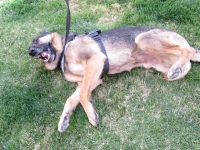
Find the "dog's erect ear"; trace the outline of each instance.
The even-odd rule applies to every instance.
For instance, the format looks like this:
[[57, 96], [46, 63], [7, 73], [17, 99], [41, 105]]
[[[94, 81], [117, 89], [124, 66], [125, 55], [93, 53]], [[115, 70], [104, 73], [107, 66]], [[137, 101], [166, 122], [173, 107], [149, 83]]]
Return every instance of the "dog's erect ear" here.
[[47, 30], [45, 28], [42, 33], [43, 34], [45, 35], [48, 34], [52, 33]]
[[45, 36], [49, 34], [50, 34], [52, 33], [46, 30], [43, 30], [43, 31], [39, 36], [34, 39], [38, 39], [37, 40], [40, 38]]

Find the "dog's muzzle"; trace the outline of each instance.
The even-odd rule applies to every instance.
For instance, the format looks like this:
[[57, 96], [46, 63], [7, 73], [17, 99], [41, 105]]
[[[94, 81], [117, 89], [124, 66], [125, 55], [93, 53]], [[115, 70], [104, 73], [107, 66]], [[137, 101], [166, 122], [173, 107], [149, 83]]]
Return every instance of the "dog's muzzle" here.
[[29, 50], [29, 55], [30, 55], [37, 59], [39, 58], [43, 60], [45, 62], [51, 62], [55, 60], [55, 53], [51, 46], [43, 46], [45, 45], [38, 47], [34, 46], [30, 46], [28, 50]]

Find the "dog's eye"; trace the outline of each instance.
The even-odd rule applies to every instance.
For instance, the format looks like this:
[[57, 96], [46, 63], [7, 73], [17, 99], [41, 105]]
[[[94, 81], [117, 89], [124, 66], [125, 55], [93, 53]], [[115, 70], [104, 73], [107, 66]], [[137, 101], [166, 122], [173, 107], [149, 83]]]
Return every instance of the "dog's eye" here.
[[38, 43], [40, 41], [38, 39], [34, 39], [33, 42], [34, 43]]

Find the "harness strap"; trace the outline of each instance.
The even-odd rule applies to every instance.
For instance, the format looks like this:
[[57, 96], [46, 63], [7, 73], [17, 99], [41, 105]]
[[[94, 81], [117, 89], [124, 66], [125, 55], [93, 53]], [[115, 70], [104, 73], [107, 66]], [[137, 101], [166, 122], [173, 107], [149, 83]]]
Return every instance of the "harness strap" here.
[[59, 63], [58, 63], [64, 74], [65, 70], [64, 66], [65, 60], [65, 55], [64, 55], [68, 47], [71, 42], [72, 41], [76, 39], [74, 38], [78, 35], [74, 34], [72, 35], [70, 35], [65, 46], [63, 47], [65, 47], [62, 52], [60, 58]]
[[60, 67], [62, 70], [64, 74], [65, 72], [65, 66], [64, 68], [65, 60], [65, 56], [64, 55], [65, 51], [69, 45], [70, 43], [69, 41], [66, 45], [64, 50], [63, 51], [60, 61]]
[[107, 54], [104, 46], [101, 40], [101, 36], [99, 34], [102, 32], [99, 30], [95, 30], [97, 31], [91, 31], [84, 33], [89, 36], [97, 42], [101, 50], [101, 51], [106, 57], [105, 64], [104, 62], [103, 74], [107, 74], [109, 70], [109, 62]]

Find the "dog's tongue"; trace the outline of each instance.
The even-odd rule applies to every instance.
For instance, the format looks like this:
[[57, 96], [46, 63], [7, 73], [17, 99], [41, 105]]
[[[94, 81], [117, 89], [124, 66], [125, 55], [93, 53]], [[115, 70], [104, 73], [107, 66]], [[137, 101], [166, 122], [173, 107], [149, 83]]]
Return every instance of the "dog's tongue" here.
[[47, 58], [48, 58], [48, 51], [44, 51], [43, 53], [42, 51], [42, 57]]

